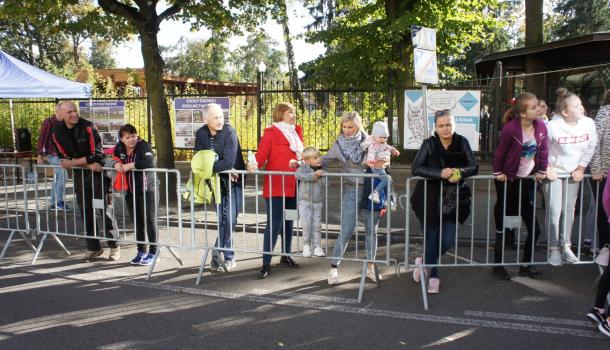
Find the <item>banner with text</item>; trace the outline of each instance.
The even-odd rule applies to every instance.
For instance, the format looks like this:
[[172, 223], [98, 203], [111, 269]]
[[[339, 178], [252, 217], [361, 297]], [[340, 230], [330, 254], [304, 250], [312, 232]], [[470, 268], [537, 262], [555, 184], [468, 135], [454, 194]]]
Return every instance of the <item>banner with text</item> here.
[[125, 101], [81, 101], [79, 104], [79, 110], [80, 116], [93, 122], [96, 126], [100, 135], [104, 147], [114, 147], [118, 142], [118, 131], [120, 127], [126, 123], [125, 108]]
[[[427, 99], [427, 107], [425, 111], [422, 105], [422, 91], [418, 90], [406, 90], [405, 95], [404, 118], [404, 149], [419, 149], [424, 139], [426, 126], [428, 127], [430, 136], [434, 134], [434, 112], [449, 109], [455, 120], [455, 132], [467, 138], [473, 151], [479, 151], [480, 127], [480, 103], [481, 93], [477, 90], [428, 90]], [[427, 121], [423, 118], [425, 114]]]
[[223, 115], [226, 123], [228, 123], [230, 118], [229, 111], [230, 104], [229, 97], [210, 97], [208, 98], [178, 98], [174, 99], [175, 117], [175, 146], [181, 148], [194, 148], [195, 144], [195, 135], [198, 129], [202, 127], [205, 123], [206, 113], [205, 109], [208, 104], [213, 103], [220, 105], [223, 111]]

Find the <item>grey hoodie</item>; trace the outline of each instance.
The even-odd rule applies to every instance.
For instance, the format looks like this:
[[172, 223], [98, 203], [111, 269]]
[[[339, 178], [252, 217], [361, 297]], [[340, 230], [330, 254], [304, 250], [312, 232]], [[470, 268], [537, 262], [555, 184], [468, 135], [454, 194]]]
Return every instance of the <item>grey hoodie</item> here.
[[298, 190], [298, 195], [299, 201], [304, 201], [316, 203], [321, 203], [324, 198], [323, 191], [325, 191], [326, 183], [326, 178], [323, 176], [319, 178], [314, 174], [315, 170], [311, 168], [308, 164], [305, 163], [300, 166], [296, 172], [296, 177], [299, 181]]

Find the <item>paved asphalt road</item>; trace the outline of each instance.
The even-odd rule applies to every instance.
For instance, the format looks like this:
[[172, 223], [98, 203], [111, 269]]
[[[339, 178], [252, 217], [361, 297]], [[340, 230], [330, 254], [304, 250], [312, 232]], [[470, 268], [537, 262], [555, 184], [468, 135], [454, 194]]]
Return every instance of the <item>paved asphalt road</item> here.
[[[9, 248], [7, 256], [0, 264], [0, 349], [345, 349], [609, 349], [610, 339], [600, 335], [584, 316], [593, 303], [596, 268], [590, 265], [543, 268], [545, 279], [539, 280], [517, 277], [509, 282], [494, 280], [486, 268], [446, 268], [441, 271], [441, 294], [430, 297], [430, 311], [424, 311], [419, 287], [404, 270], [400, 277], [394, 275], [394, 266], [379, 266], [385, 278], [380, 287], [367, 282], [363, 303], [357, 303], [359, 264], [346, 262], [340, 266], [341, 285], [329, 287], [326, 282], [328, 263], [325, 259], [298, 259], [302, 267], [297, 270], [277, 266], [266, 280], [258, 280], [255, 275], [261, 260], [256, 256], [239, 256], [237, 269], [229, 273], [206, 273], [200, 287], [194, 284], [201, 251], [181, 252], [186, 264], [182, 267], [165, 251], [152, 279], [146, 282], [144, 268], [127, 265], [136, 247], [125, 246], [120, 262], [109, 262], [104, 258], [95, 263], [81, 264], [83, 242], [72, 239], [65, 239], [74, 254], [68, 258], [49, 241], [36, 265], [27, 264], [32, 253], [23, 242], [17, 242]], [[6, 234], [0, 234], [3, 243]]]

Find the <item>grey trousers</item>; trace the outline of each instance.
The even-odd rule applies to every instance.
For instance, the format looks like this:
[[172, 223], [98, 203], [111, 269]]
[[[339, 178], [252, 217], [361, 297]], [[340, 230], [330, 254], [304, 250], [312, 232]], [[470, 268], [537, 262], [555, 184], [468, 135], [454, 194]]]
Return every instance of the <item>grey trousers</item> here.
[[311, 245], [313, 236], [313, 247], [321, 247], [321, 215], [323, 203], [315, 203], [308, 201], [299, 201], [298, 204], [299, 214], [303, 232], [303, 245]]
[[558, 179], [554, 181], [546, 181], [543, 186], [546, 203], [548, 227], [550, 230], [549, 247], [560, 247], [560, 242], [567, 246], [571, 246], [571, 235], [574, 218], [575, 203], [577, 199], [579, 187], [582, 182], [575, 182], [570, 178], [568, 179]]

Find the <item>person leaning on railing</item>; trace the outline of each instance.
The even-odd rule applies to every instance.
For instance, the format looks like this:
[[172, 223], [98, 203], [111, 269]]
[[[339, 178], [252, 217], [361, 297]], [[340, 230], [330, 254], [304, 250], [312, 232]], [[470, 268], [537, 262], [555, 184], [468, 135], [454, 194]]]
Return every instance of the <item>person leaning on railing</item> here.
[[[420, 265], [422, 261], [426, 264], [437, 264], [441, 256], [448, 251], [455, 240], [457, 220], [462, 224], [470, 214], [470, 193], [462, 179], [476, 175], [478, 171], [478, 166], [468, 140], [464, 137], [454, 132], [455, 122], [449, 110], [442, 110], [435, 113], [435, 132], [433, 136], [424, 140], [415, 158], [412, 167], [412, 175], [426, 178], [426, 181], [418, 181], [411, 199], [411, 205], [419, 221], [423, 234], [425, 231], [425, 247], [424, 258], [420, 257], [416, 258], [415, 264]], [[437, 267], [432, 267], [429, 272], [428, 293], [439, 293], [440, 285]], [[455, 193], [455, 205], [449, 210], [443, 210], [439, 204], [443, 202], [445, 209], [451, 199], [447, 198], [447, 193]], [[420, 268], [416, 267], [413, 272], [414, 282], [420, 282], [421, 274]], [[439, 242], [441, 246], [439, 257]]]
[[[538, 101], [535, 95], [527, 92], [520, 95], [511, 109], [506, 112], [504, 116], [505, 124], [501, 131], [500, 140], [495, 152], [493, 162], [493, 170], [495, 178], [496, 198], [494, 209], [494, 217], [496, 232], [496, 237], [494, 251], [494, 263], [502, 263], [504, 254], [503, 233], [505, 216], [521, 216], [526, 226], [528, 233], [521, 262], [525, 263], [532, 260], [533, 247], [541, 231], [537, 222], [534, 222], [534, 207], [529, 195], [535, 185], [534, 180], [528, 177], [533, 175], [536, 181], [542, 181], [546, 176], [546, 171], [548, 164], [548, 142], [547, 129], [543, 120], [539, 119]], [[519, 275], [537, 279], [543, 275], [531, 265], [523, 264], [519, 270]], [[493, 276], [502, 280], [510, 280], [510, 276], [503, 266], [495, 266], [492, 271]]]
[[137, 242], [144, 242], [147, 236], [150, 246], [148, 250], [145, 243], [137, 243], [137, 255], [129, 263], [133, 265], [151, 265], [158, 249], [156, 245], [157, 239], [157, 227], [156, 222], [159, 197], [155, 195], [155, 188], [158, 186], [153, 172], [132, 171], [156, 167], [156, 159], [150, 144], [139, 138], [136, 128], [130, 124], [125, 124], [119, 128], [119, 142], [114, 149], [113, 158], [105, 165], [114, 167], [121, 176], [117, 175], [121, 188], [126, 194], [125, 201], [129, 214], [134, 222], [134, 226]]
[[[206, 124], [196, 131], [195, 151], [212, 150], [217, 154], [213, 166], [213, 172], [217, 173], [233, 169], [244, 170], [245, 165], [239, 140], [235, 129], [224, 123], [224, 115], [220, 105], [213, 103], [206, 105]], [[218, 236], [214, 246], [218, 248], [224, 248], [223, 253], [225, 261], [225, 267], [229, 270], [236, 267], [236, 263], [234, 251], [226, 248], [231, 248], [232, 233], [236, 225], [238, 215], [241, 210], [243, 196], [242, 189], [243, 176], [236, 174], [219, 174], [220, 182], [220, 200], [217, 206], [218, 228]], [[220, 252], [213, 250], [210, 268], [219, 272], [223, 272], [220, 261]]]
[[[52, 130], [54, 142], [61, 160], [61, 166], [65, 169], [73, 169], [73, 183], [78, 205], [87, 236], [94, 236], [96, 232], [93, 204], [93, 199], [102, 199], [107, 206], [106, 198], [109, 192], [111, 180], [103, 174], [103, 166], [107, 158], [102, 150], [102, 142], [99, 134], [93, 123], [79, 117], [76, 107], [72, 102], [63, 101], [58, 104], [57, 110], [60, 114], [63, 122], [55, 125]], [[107, 215], [103, 215], [104, 220], [103, 224], [104, 236], [109, 239], [107, 243], [110, 248], [109, 260], [115, 261], [120, 258], [120, 249], [115, 237], [111, 218]], [[86, 239], [87, 251], [83, 262], [92, 262], [104, 252], [101, 247], [99, 239], [93, 238]]]
[[[358, 112], [347, 112], [342, 115], [340, 133], [330, 149], [322, 158], [323, 169], [327, 169], [330, 164], [335, 162], [340, 165], [342, 173], [351, 174], [365, 174], [364, 156], [365, 152], [361, 145], [367, 136], [362, 127], [362, 122]], [[338, 266], [357, 225], [358, 214], [364, 186], [363, 177], [347, 177], [343, 178], [343, 195], [341, 203], [341, 230], [334, 247], [333, 257], [328, 275], [328, 285], [339, 284]], [[375, 229], [379, 220], [379, 211], [362, 210], [360, 215], [365, 223], [365, 247], [367, 259], [372, 261], [375, 257], [376, 243]], [[369, 262], [366, 274], [367, 278], [376, 281], [373, 264]], [[383, 167], [386, 162], [382, 160], [377, 162], [378, 167]], [[379, 274], [380, 279], [383, 277]]]
[[[586, 116], [580, 98], [563, 87], [557, 90], [556, 112], [560, 115], [548, 123], [549, 135], [549, 151], [547, 175], [548, 181], [543, 186], [545, 195], [550, 234], [549, 248], [550, 252], [549, 264], [556, 266], [561, 265], [564, 260], [569, 263], [579, 262], [579, 258], [571, 251], [571, 233], [574, 220], [575, 205], [581, 182], [584, 177], [584, 172], [593, 156], [597, 141], [597, 134], [594, 121]], [[560, 180], [558, 176], [568, 176]]]
[[[295, 159], [300, 160], [303, 149], [303, 139], [302, 128], [296, 124], [296, 114], [294, 106], [288, 103], [279, 103], [274, 109], [272, 115], [273, 125], [265, 129], [258, 146], [255, 164], [248, 164], [248, 170], [253, 171], [263, 167], [267, 171], [296, 172], [294, 168], [290, 167], [290, 160]], [[283, 253], [287, 254], [291, 253], [291, 246], [293, 231], [293, 220], [284, 220], [285, 209], [296, 209], [297, 205], [296, 198], [296, 180], [294, 176], [272, 175], [264, 175], [263, 194], [266, 203], [267, 221], [264, 233], [263, 251], [269, 253], [263, 255], [263, 262], [262, 267], [258, 274], [259, 278], [266, 278], [269, 274], [272, 255], [278, 237], [283, 233]], [[300, 267], [289, 255], [283, 255], [279, 262], [293, 268]]]

